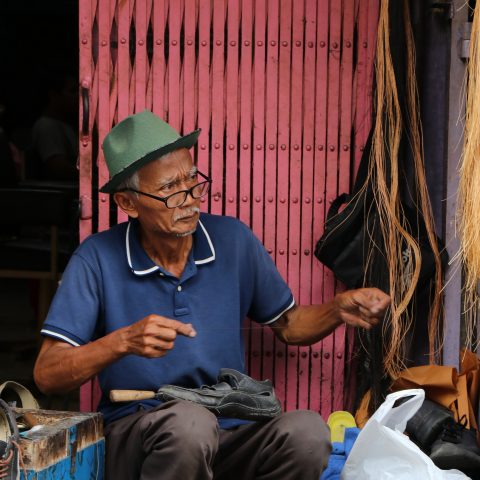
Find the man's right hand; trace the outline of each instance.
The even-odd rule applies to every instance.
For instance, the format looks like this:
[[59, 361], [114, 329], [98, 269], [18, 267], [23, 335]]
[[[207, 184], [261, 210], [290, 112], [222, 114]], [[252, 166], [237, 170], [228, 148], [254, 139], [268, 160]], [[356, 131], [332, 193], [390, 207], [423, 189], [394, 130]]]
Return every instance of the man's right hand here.
[[152, 314], [131, 325], [123, 328], [119, 331], [121, 342], [125, 349], [127, 354], [133, 354], [149, 358], [154, 358], [161, 357], [165, 355], [174, 348], [175, 340], [178, 334], [189, 337], [195, 337], [196, 333], [191, 324], [187, 324], [158, 315]]

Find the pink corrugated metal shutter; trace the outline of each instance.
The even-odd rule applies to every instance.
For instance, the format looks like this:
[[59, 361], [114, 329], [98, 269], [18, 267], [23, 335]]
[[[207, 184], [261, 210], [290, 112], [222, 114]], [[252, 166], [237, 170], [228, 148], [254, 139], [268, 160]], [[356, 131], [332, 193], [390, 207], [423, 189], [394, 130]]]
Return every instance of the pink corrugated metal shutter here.
[[[320, 237], [329, 202], [349, 187], [352, 169], [357, 165], [368, 132], [372, 66], [379, 0], [302, 0], [233, 1], [222, 0], [89, 0], [80, 2], [80, 79], [82, 91], [80, 153], [81, 239], [126, 218], [111, 208], [108, 196], [97, 192], [108, 176], [100, 144], [112, 126], [129, 114], [149, 108], [185, 133], [202, 127], [202, 134], [195, 151], [200, 169], [213, 177], [212, 195], [201, 207], [208, 212], [236, 216], [249, 225], [265, 245], [300, 304], [318, 303], [331, 298], [339, 287], [332, 276], [312, 255], [316, 240]], [[314, 347], [284, 347], [269, 330], [253, 324], [246, 334], [248, 369], [254, 377], [272, 378], [286, 409], [311, 408], [325, 415], [343, 407], [346, 332], [342, 327]], [[82, 388], [81, 409], [91, 409], [98, 400], [98, 388], [88, 385]]]

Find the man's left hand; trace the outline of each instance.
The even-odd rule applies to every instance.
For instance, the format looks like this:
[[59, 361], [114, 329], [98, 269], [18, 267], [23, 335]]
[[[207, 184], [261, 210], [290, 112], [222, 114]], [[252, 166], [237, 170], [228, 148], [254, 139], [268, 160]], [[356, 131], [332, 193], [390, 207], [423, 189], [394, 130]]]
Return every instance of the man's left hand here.
[[376, 288], [359, 288], [361, 289], [351, 290], [337, 294], [334, 299], [334, 303], [338, 311], [338, 317], [344, 322], [349, 325], [370, 329], [381, 321], [390, 303], [390, 297], [382, 291]]

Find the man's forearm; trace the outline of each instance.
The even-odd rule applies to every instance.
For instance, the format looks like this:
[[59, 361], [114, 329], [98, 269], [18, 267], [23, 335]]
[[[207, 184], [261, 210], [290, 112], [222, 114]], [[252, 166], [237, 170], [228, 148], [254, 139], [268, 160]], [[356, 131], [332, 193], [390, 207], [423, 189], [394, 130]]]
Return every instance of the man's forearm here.
[[124, 356], [132, 354], [148, 358], [157, 358], [165, 355], [174, 348], [175, 340], [178, 334], [193, 339], [197, 334], [191, 325], [154, 314], [150, 315], [132, 324], [117, 330], [97, 340], [76, 348], [64, 342], [46, 338], [42, 346], [35, 366], [34, 373], [35, 380], [39, 388], [46, 393], [58, 393], [65, 392], [75, 389], [93, 377], [106, 367]]
[[310, 345], [315, 343], [326, 337], [339, 326], [342, 322], [338, 314], [338, 310], [333, 300], [321, 305], [295, 306], [276, 322], [273, 328], [278, 337], [287, 344], [296, 345]]
[[302, 306], [296, 306], [285, 313], [272, 327], [278, 337], [286, 343], [296, 345], [310, 345], [317, 342], [327, 336], [336, 328], [343, 323], [369, 330], [380, 323], [390, 304], [390, 297], [377, 288], [363, 288], [339, 293], [330, 301], [322, 305]]
[[103, 369], [124, 355], [121, 349], [117, 331], [88, 344], [79, 347], [75, 347], [68, 344], [50, 339], [45, 339], [34, 369], [34, 378], [39, 389], [45, 393], [64, 393], [76, 389], [99, 373]]

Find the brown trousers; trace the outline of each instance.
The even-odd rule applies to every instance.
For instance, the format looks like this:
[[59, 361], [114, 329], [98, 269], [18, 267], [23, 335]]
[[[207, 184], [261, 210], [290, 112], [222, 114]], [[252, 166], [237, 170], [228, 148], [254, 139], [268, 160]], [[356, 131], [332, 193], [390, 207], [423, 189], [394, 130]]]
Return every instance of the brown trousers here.
[[182, 401], [171, 401], [147, 411], [140, 411], [111, 423], [105, 428], [106, 444], [106, 480], [205, 480], [209, 479], [224, 480], [247, 480], [251, 479], [274, 480], [318, 480], [322, 471], [326, 467], [331, 449], [328, 427], [319, 415], [312, 411], [294, 411], [283, 414], [267, 422], [243, 425], [231, 430], [219, 429], [216, 417], [204, 408], [193, 403]]

